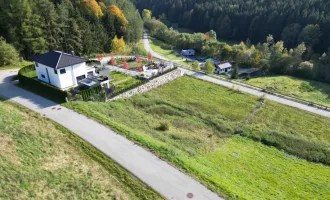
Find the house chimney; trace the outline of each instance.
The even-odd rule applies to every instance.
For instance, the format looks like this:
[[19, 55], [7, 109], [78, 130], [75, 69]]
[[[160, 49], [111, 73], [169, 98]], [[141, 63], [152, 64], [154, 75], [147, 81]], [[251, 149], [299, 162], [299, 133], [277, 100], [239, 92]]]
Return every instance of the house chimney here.
[[71, 51], [71, 55], [74, 56], [75, 56], [75, 52], [73, 51]]

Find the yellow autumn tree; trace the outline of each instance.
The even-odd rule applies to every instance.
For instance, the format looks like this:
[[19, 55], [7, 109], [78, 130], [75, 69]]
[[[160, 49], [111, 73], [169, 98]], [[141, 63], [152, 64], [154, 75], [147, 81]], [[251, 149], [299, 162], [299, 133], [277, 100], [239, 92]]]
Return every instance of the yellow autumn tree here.
[[90, 14], [97, 17], [102, 17], [103, 15], [103, 13], [101, 7], [96, 1], [97, 0], [83, 0], [82, 3], [84, 7], [87, 11]]
[[128, 25], [128, 22], [125, 16], [121, 10], [115, 5], [111, 5], [109, 8], [109, 11], [110, 15], [111, 15], [117, 18], [119, 21], [121, 25], [121, 28], [123, 31], [126, 30], [126, 26]]
[[123, 37], [122, 36], [119, 40], [117, 36], [115, 36], [111, 43], [111, 46], [112, 52], [119, 53], [123, 53], [125, 49], [125, 42]]
[[99, 5], [102, 11], [105, 11], [107, 9], [106, 5], [102, 2], [99, 2]]

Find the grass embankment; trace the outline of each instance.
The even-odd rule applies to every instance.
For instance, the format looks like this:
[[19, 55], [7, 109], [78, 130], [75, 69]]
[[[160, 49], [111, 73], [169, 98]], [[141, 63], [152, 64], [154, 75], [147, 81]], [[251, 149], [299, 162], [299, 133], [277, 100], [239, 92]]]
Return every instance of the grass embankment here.
[[[266, 131], [279, 130], [288, 135], [293, 134], [302, 139], [330, 144], [328, 125], [330, 120], [301, 111], [295, 111], [289, 107], [266, 101], [264, 106], [246, 124], [242, 124], [258, 103], [257, 97], [241, 93], [209, 83], [187, 77], [183, 77], [151, 92], [128, 99], [114, 102], [103, 103], [87, 102], [75, 102], [65, 105], [77, 111], [96, 119], [141, 145], [149, 149], [164, 159], [174, 163], [224, 197], [244, 199], [325, 199], [330, 198], [330, 168], [324, 165], [312, 163], [289, 155], [272, 147], [251, 140], [245, 137], [254, 138], [247, 134], [243, 136], [233, 134], [240, 126], [242, 130], [262, 127]], [[293, 146], [293, 148], [300, 148], [300, 146]]]
[[149, 37], [150, 45], [151, 49], [156, 52], [162, 55], [166, 58], [172, 60], [182, 60], [182, 57], [180, 56], [176, 56], [170, 45], [167, 44], [153, 37]]
[[112, 71], [110, 74], [110, 76], [113, 81], [111, 83], [115, 86], [116, 90], [120, 90], [124, 88], [129, 87], [129, 86], [137, 84], [139, 82], [141, 82], [136, 78], [131, 76], [117, 71]]
[[0, 66], [0, 70], [4, 70], [15, 69], [19, 69], [32, 64], [34, 63], [27, 61], [21, 61], [23, 62], [19, 62], [17, 65], [11, 66]]
[[249, 79], [246, 83], [259, 87], [272, 91], [275, 91], [282, 94], [287, 95], [293, 96], [309, 101], [324, 105], [330, 107], [330, 84], [328, 84], [316, 81], [300, 79], [298, 78], [286, 76], [274, 76], [272, 77], [264, 77]]
[[106, 156], [63, 127], [35, 113], [10, 102], [0, 100], [0, 107], [0, 198], [3, 199], [162, 199], [159, 195], [150, 189]]

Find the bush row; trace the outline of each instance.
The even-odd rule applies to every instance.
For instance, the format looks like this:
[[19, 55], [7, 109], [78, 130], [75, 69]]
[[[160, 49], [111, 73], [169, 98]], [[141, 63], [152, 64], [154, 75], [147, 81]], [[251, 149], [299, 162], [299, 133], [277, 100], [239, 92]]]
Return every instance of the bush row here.
[[66, 91], [63, 91], [46, 83], [40, 81], [33, 78], [28, 77], [28, 73], [36, 70], [34, 65], [28, 65], [28, 66], [21, 68], [18, 73], [18, 78], [21, 86], [33, 92], [43, 96], [47, 98], [56, 102], [61, 103], [65, 102], [68, 95]]
[[85, 90], [81, 91], [80, 94], [82, 97], [83, 101], [105, 101], [106, 99], [106, 93], [104, 89], [99, 85], [100, 86], [95, 87]]
[[322, 163], [330, 166], [330, 150], [328, 145], [312, 140], [308, 140], [304, 138], [275, 131], [263, 130], [254, 130], [247, 128], [243, 128], [243, 130], [236, 131], [236, 134], [243, 136], [262, 143], [269, 146], [272, 146], [280, 150], [287, 152], [287, 153], [312, 162]]

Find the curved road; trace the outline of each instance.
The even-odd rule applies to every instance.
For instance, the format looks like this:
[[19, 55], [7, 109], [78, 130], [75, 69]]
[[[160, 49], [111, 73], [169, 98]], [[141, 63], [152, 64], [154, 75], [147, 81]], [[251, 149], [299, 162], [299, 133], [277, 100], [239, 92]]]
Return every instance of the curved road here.
[[[193, 76], [199, 79], [214, 83], [225, 87], [232, 88], [234, 87], [239, 89], [240, 91], [261, 97], [262, 96], [266, 96], [264, 97], [268, 99], [283, 104], [298, 108], [312, 113], [324, 116], [330, 118], [330, 111], [328, 111], [320, 109], [293, 101], [263, 92], [246, 87], [230, 82], [214, 78], [203, 73], [200, 73], [185, 69], [181, 68], [179, 68], [183, 71], [188, 75]], [[170, 60], [161, 55], [153, 51], [150, 46], [147, 32], [145, 29], [143, 38], [146, 51], [150, 52], [153, 56], [154, 57], [168, 61]]]
[[70, 130], [101, 151], [125, 168], [141, 180], [167, 199], [174, 200], [186, 200], [188, 193], [192, 193], [195, 200], [220, 200], [220, 197], [195, 180], [159, 158], [153, 154], [103, 125], [95, 121], [42, 97], [20, 88], [11, 83], [12, 76], [17, 75], [17, 70], [0, 70], [0, 95], [10, 100], [41, 114], [43, 116], [55, 121]]

